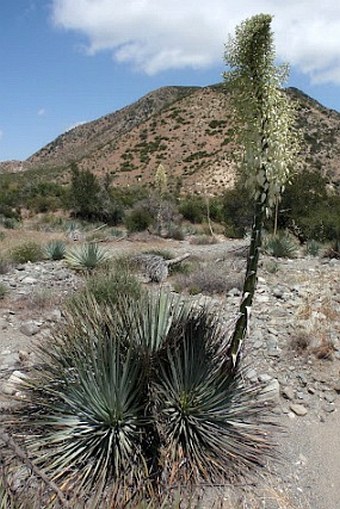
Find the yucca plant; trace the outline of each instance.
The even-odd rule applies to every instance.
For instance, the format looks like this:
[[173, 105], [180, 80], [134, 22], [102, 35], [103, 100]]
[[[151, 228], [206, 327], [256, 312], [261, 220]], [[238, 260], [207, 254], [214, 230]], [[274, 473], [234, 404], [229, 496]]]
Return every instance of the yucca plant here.
[[98, 267], [102, 265], [110, 259], [109, 253], [102, 247], [95, 243], [87, 243], [67, 251], [65, 258], [66, 262], [73, 268], [77, 270], [91, 270]]
[[322, 249], [322, 247], [321, 243], [313, 239], [312, 239], [308, 241], [307, 240], [305, 247], [305, 254], [310, 256], [317, 257], [320, 253]]
[[284, 231], [281, 231], [274, 235], [269, 235], [264, 239], [263, 244], [263, 248], [264, 252], [271, 256], [278, 258], [292, 258], [296, 257], [298, 249], [298, 245], [296, 239], [294, 238], [288, 233]]
[[58, 261], [56, 260], [61, 260], [65, 257], [66, 253], [66, 246], [64, 242], [60, 240], [55, 240], [51, 241], [46, 245], [44, 249], [46, 257], [51, 260]]
[[262, 387], [244, 387], [241, 372], [237, 375], [228, 370], [226, 359], [228, 344], [225, 330], [216, 316], [205, 307], [194, 307], [177, 296], [165, 293], [143, 294], [140, 300], [123, 298], [119, 305], [101, 305], [87, 292], [79, 301], [73, 301], [65, 312], [67, 324], [50, 343], [39, 347], [40, 362], [26, 381], [26, 401], [11, 421], [21, 436], [28, 435], [25, 444], [36, 465], [46, 473], [51, 480], [73, 493], [98, 493], [98, 508], [107, 495], [125, 503], [134, 492], [155, 494], [164, 483], [169, 487], [173, 482], [190, 484], [202, 481], [213, 482], [244, 476], [263, 463], [263, 453], [270, 453], [271, 443], [267, 427], [262, 425], [268, 416], [257, 398]]

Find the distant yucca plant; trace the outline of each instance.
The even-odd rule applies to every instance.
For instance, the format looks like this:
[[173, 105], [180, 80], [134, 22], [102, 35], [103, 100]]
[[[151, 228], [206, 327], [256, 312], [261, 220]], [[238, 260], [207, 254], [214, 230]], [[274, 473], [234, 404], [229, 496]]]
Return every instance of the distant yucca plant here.
[[292, 236], [286, 232], [280, 232], [275, 235], [269, 235], [264, 239], [263, 244], [263, 248], [264, 252], [271, 256], [279, 258], [293, 258], [296, 256], [298, 248], [296, 240]]
[[72, 268], [80, 270], [90, 270], [102, 265], [109, 260], [110, 257], [108, 252], [97, 244], [95, 243], [87, 243], [75, 248], [70, 250], [66, 253], [65, 260]]
[[305, 246], [305, 254], [308, 255], [313, 256], [317, 256], [319, 255], [322, 248], [321, 243], [313, 239], [308, 241], [307, 242]]
[[100, 305], [89, 291], [81, 300], [73, 301], [65, 312], [67, 324], [55, 337], [53, 341], [39, 347], [40, 363], [25, 382], [27, 398], [18, 412], [10, 420], [12, 426], [15, 421], [19, 436], [27, 436], [25, 444], [36, 465], [44, 471], [52, 481], [64, 486], [73, 493], [98, 493], [98, 503], [90, 507], [101, 507], [100, 493], [111, 493], [115, 500], [114, 507], [122, 507], [133, 493], [157, 492], [157, 486], [176, 483], [218, 482], [258, 470], [263, 454], [270, 453], [271, 440], [264, 422], [268, 418], [258, 397], [260, 386], [247, 387], [243, 385], [241, 373], [232, 372], [227, 368], [226, 351], [229, 344], [219, 320], [205, 307], [195, 307], [176, 296], [167, 293], [145, 294], [138, 300], [123, 297], [118, 305]]
[[47, 258], [53, 260], [61, 260], [65, 257], [66, 253], [66, 247], [64, 242], [60, 240], [53, 240], [46, 245], [44, 249]]

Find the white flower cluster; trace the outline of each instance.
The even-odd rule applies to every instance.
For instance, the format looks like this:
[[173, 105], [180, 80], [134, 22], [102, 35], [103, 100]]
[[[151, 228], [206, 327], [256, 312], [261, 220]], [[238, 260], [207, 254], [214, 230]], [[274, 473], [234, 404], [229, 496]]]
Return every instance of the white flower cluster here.
[[295, 109], [287, 94], [282, 90], [281, 85], [287, 74], [287, 66], [277, 67], [274, 64], [275, 53], [273, 47], [273, 38], [270, 28], [271, 16], [261, 14], [243, 22], [237, 29], [235, 38], [228, 43], [226, 54], [226, 61], [232, 69], [224, 75], [230, 88], [238, 125], [239, 139], [243, 148], [243, 166], [246, 184], [251, 190], [256, 200], [260, 200], [269, 214], [283, 190], [294, 167], [299, 145], [299, 137], [294, 129]]

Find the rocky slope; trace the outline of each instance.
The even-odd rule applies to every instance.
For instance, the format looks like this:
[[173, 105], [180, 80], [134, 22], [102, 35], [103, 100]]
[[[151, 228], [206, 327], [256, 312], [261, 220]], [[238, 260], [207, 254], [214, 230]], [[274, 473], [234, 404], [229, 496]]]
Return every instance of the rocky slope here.
[[[88, 169], [98, 174], [109, 173], [117, 185], [129, 185], [153, 181], [157, 167], [161, 163], [165, 166], [171, 185], [198, 192], [204, 189], [214, 192], [223, 186], [233, 184], [235, 161], [234, 128], [232, 120], [228, 94], [222, 85], [205, 87], [165, 87], [150, 93], [133, 104], [99, 119], [79, 126], [63, 134], [34, 154], [23, 163], [23, 169], [56, 169], [63, 176], [72, 161], [77, 161], [80, 167]], [[286, 90], [298, 103], [298, 126], [302, 131], [303, 140], [302, 159], [306, 167], [328, 174], [333, 181], [340, 182], [340, 114], [324, 107], [297, 89]], [[0, 163], [0, 172], [18, 168], [21, 164]]]

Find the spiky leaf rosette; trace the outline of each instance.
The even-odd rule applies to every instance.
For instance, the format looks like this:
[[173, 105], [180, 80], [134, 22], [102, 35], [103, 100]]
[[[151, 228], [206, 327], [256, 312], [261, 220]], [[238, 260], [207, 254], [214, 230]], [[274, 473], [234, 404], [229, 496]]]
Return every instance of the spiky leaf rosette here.
[[228, 345], [225, 329], [218, 318], [205, 306], [184, 302], [181, 298], [161, 292], [143, 295], [139, 301], [127, 298], [117, 306], [100, 304], [89, 294], [85, 294], [82, 301], [72, 305], [65, 314], [67, 323], [51, 341], [39, 347], [39, 362], [26, 382], [26, 399], [10, 423], [17, 427], [20, 436], [27, 435], [25, 444], [37, 465], [65, 490], [103, 494], [136, 491], [164, 482], [171, 483], [174, 478], [180, 482], [213, 482], [242, 475], [260, 464], [262, 455], [270, 451], [270, 439], [267, 435], [268, 427], [262, 426], [266, 413], [257, 399], [259, 388], [247, 388], [241, 385], [241, 376], [227, 370], [225, 358]]
[[160, 356], [157, 363], [154, 395], [164, 451], [164, 469], [172, 482], [208, 481], [214, 483], [247, 476], [263, 464], [264, 458], [271, 454], [272, 444], [268, 434], [270, 424], [260, 396], [262, 389], [260, 385], [249, 387], [244, 386], [242, 372], [226, 372], [225, 356], [228, 345], [218, 321], [206, 309], [187, 317], [181, 328], [181, 342], [169, 342], [165, 356]]
[[90, 270], [102, 265], [110, 259], [110, 255], [106, 250], [95, 243], [88, 243], [70, 250], [66, 254], [65, 259], [68, 264], [73, 268], [77, 270]]

